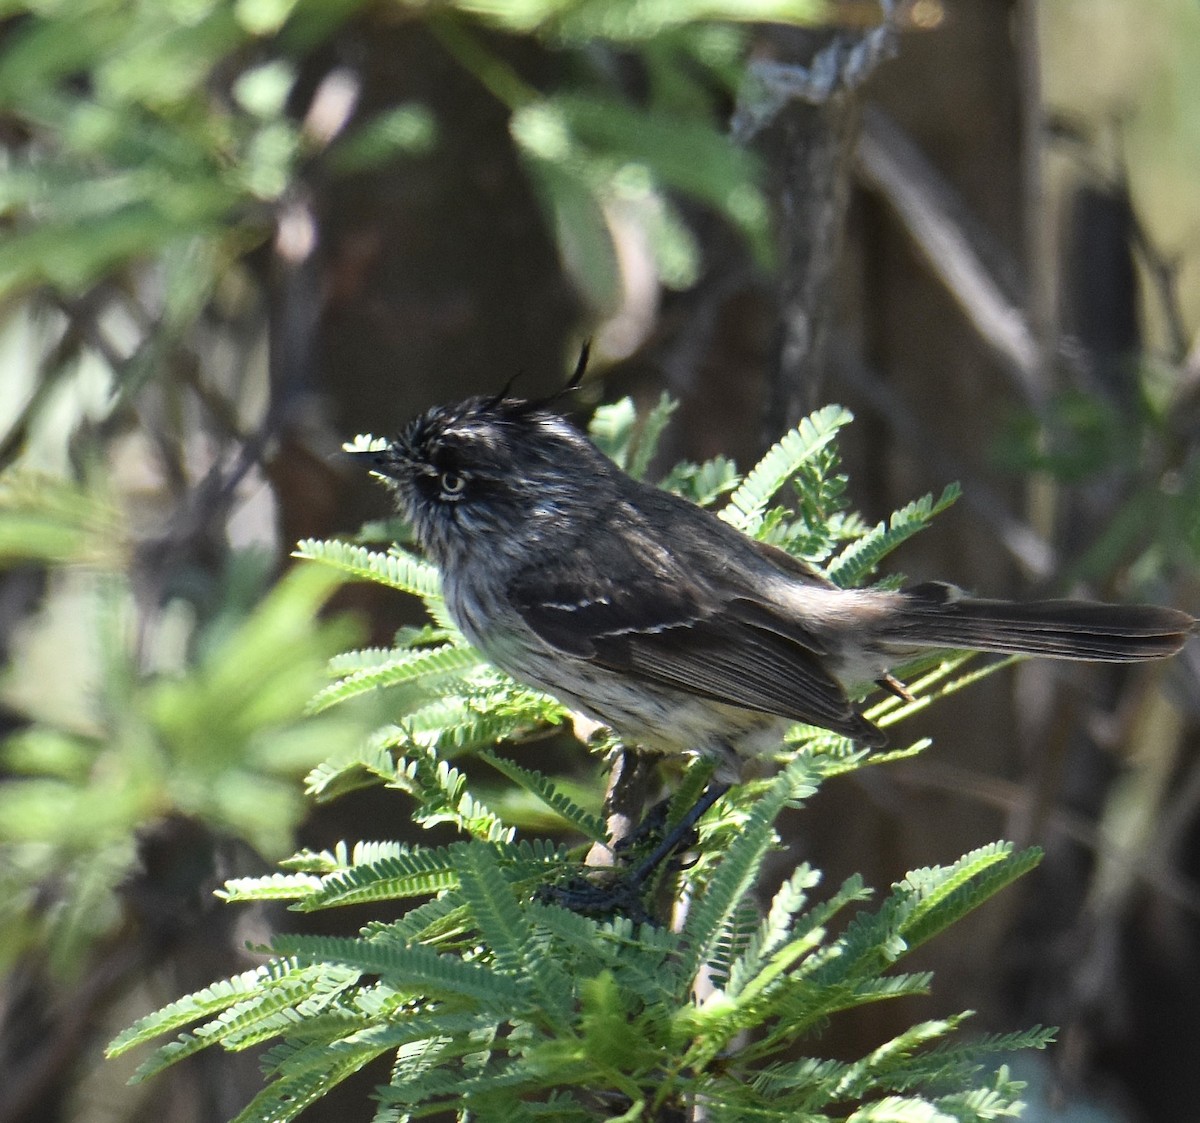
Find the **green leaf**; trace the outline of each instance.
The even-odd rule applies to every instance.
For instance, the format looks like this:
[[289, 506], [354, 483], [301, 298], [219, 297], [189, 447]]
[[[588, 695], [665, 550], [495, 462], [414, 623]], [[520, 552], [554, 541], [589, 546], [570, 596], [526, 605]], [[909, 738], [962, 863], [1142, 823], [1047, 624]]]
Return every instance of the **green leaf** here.
[[157, 1011], [140, 1019], [110, 1042], [106, 1050], [106, 1056], [115, 1057], [158, 1036], [223, 1010], [251, 996], [262, 993], [264, 988], [274, 982], [297, 980], [310, 982], [321, 976], [322, 968], [315, 966], [301, 966], [296, 960], [277, 959], [263, 966], [218, 982], [177, 1000]]
[[117, 511], [105, 497], [60, 479], [28, 472], [12, 470], [0, 474], [0, 566], [32, 562], [57, 563], [83, 561], [109, 568], [121, 562], [127, 532]]
[[335, 963], [369, 974], [378, 975], [398, 990], [414, 994], [426, 993], [446, 1001], [462, 1001], [479, 1004], [481, 1008], [508, 1015], [525, 1007], [528, 990], [525, 982], [499, 974], [484, 965], [467, 962], [455, 956], [440, 954], [421, 944], [392, 945], [382, 941], [335, 937], [280, 936], [273, 942], [279, 952], [309, 963]]
[[430, 601], [441, 600], [440, 578], [435, 567], [396, 547], [384, 554], [359, 546], [334, 540], [303, 539], [299, 542], [292, 556], [317, 561], [359, 580], [370, 580]]
[[384, 744], [378, 743], [381, 734], [377, 733], [374, 738], [354, 751], [331, 758], [314, 767], [305, 778], [305, 791], [318, 800], [326, 800], [382, 782], [389, 783], [395, 778], [396, 764], [394, 756]]
[[864, 536], [846, 547], [826, 571], [827, 576], [837, 584], [845, 587], [856, 586], [873, 573], [881, 560], [901, 544], [926, 527], [932, 518], [946, 509], [959, 497], [961, 490], [956, 483], [946, 486], [936, 503], [930, 494], [912, 502], [892, 514], [887, 524], [879, 523]]
[[479, 845], [461, 845], [453, 847], [462, 895], [499, 972], [530, 983], [538, 996], [535, 1003], [539, 1020], [549, 1020], [561, 1033], [566, 1031], [568, 1014], [573, 1001], [571, 978], [553, 958], [544, 954], [544, 945], [535, 942], [533, 926], [521, 907], [511, 884], [491, 848]]
[[230, 1123], [288, 1123], [344, 1080], [383, 1052], [384, 1048], [364, 1049], [345, 1056], [330, 1056], [321, 1070], [275, 1081], [264, 1088]]
[[509, 779], [540, 799], [568, 824], [593, 842], [604, 841], [606, 837], [605, 825], [599, 817], [581, 808], [540, 772], [525, 768], [508, 759], [487, 751], [481, 751], [476, 754]]
[[1017, 878], [1035, 868], [1041, 861], [1042, 851], [1035, 847], [1014, 853], [1012, 843], [994, 843], [972, 851], [950, 867], [910, 872], [900, 886], [916, 895], [920, 901], [904, 921], [902, 928], [905, 941], [912, 948], [919, 946], [976, 908]]
[[227, 879], [222, 889], [216, 890], [216, 895], [227, 901], [293, 900], [305, 897], [320, 889], [322, 884], [321, 879], [305, 873], [284, 873], [276, 872], [265, 876]]
[[388, 660], [355, 671], [320, 691], [309, 703], [309, 712], [318, 713], [335, 704], [377, 689], [420, 682], [460, 674], [478, 667], [482, 661], [473, 648], [459, 644], [445, 644], [438, 647], [413, 650], [393, 649]]
[[561, 94], [550, 100], [572, 142], [571, 155], [577, 159], [579, 148], [594, 160], [613, 159], [618, 167], [639, 166], [648, 182], [684, 193], [723, 212], [744, 234], [761, 261], [770, 260], [770, 250], [766, 240], [768, 211], [757, 184], [760, 173], [756, 157], [706, 121], [642, 107], [592, 91], [586, 95]]
[[661, 485], [664, 489], [682, 495], [701, 506], [708, 506], [721, 496], [734, 489], [742, 481], [733, 461], [722, 455], [699, 465], [683, 462], [675, 466], [662, 481]]
[[729, 504], [718, 513], [722, 518], [744, 532], [753, 533], [761, 523], [764, 512], [771, 499], [790, 478], [832, 440], [840, 429], [852, 420], [852, 415], [842, 407], [831, 405], [815, 412], [779, 440], [747, 475], [743, 482], [731, 495]]
[[350, 133], [336, 142], [329, 154], [330, 166], [340, 174], [360, 172], [377, 166], [399, 155], [423, 155], [435, 146], [437, 129], [435, 119], [427, 107], [419, 103], [408, 103], [380, 113], [358, 126]]
[[601, 406], [596, 409], [588, 426], [589, 436], [599, 449], [623, 469], [627, 468], [636, 433], [637, 419], [635, 407], [631, 398], [627, 397], [611, 404]]
[[847, 1117], [846, 1123], [960, 1123], [955, 1118], [942, 1112], [931, 1101], [910, 1097], [890, 1096], [860, 1108]]
[[644, 418], [638, 430], [636, 444], [629, 462], [628, 472], [635, 478], [640, 479], [645, 477], [651, 461], [657, 450], [662, 435], [679, 403], [664, 392], [657, 403]]
[[545, 20], [554, 36], [571, 42], [584, 43], [594, 39], [607, 39], [632, 45], [664, 38], [670, 40], [671, 33], [708, 21], [780, 22], [792, 24], [821, 21], [825, 11], [816, 0], [668, 0], [656, 3], [614, 3], [609, 0], [599, 2], [567, 4], [546, 1], [505, 5], [489, 0], [466, 0], [462, 7], [521, 21], [516, 25], [527, 29]]
[[723, 854], [703, 896], [691, 905], [682, 935], [683, 941], [688, 950], [684, 962], [686, 972], [695, 972], [712, 955], [723, 926], [751, 887], [764, 857], [774, 838], [773, 826], [775, 819], [784, 806], [814, 791], [814, 774], [806, 759], [797, 756], [775, 779], [768, 790], [751, 808], [748, 818]]
[[441, 892], [458, 884], [456, 861], [451, 851], [440, 849], [418, 848], [360, 863], [322, 878], [318, 887], [301, 898], [298, 907], [306, 912], [337, 906], [404, 899]]
[[542, 132], [555, 126], [544, 118], [548, 115], [524, 111], [514, 116], [510, 128], [524, 158], [524, 164], [555, 239], [565, 271], [587, 300], [588, 305], [599, 313], [613, 315], [620, 306], [622, 284], [619, 263], [611, 229], [595, 184], [573, 162], [545, 159], [534, 146], [542, 142]]

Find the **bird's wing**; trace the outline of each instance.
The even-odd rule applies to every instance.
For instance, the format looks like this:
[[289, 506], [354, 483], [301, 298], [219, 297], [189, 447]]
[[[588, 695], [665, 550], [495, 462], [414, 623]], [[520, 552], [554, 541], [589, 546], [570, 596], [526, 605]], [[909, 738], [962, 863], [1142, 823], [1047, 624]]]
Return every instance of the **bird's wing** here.
[[745, 590], [715, 587], [688, 572], [670, 554], [657, 549], [645, 557], [625, 538], [593, 541], [578, 565], [558, 554], [551, 569], [571, 576], [557, 579], [544, 570], [529, 569], [509, 585], [509, 599], [529, 627], [546, 643], [563, 653], [643, 681], [734, 706], [769, 713], [839, 731], [865, 741], [879, 743], [883, 736], [853, 708], [839, 682], [822, 666], [822, 646], [794, 620], [782, 618], [774, 607]]

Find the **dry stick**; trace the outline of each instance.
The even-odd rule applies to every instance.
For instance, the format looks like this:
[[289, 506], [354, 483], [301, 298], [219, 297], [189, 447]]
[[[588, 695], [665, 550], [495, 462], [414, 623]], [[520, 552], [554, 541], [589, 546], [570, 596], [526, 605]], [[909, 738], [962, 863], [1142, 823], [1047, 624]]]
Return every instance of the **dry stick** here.
[[[1041, 354], [1033, 329], [1021, 307], [985, 262], [985, 257], [1000, 257], [994, 246], [986, 256], [977, 246], [982, 237], [961, 200], [901, 129], [879, 109], [867, 109], [857, 153], [859, 175], [887, 202], [936, 276], [1001, 363], [1012, 384], [1032, 410], [1040, 410], [1046, 399], [1041, 373]], [[968, 500], [1026, 572], [1033, 577], [1045, 580], [1057, 567], [1054, 547], [1025, 522], [1004, 514], [1002, 504], [976, 488], [968, 489]], [[930, 448], [922, 426], [895, 393], [859, 364], [843, 360], [842, 367], [858, 388], [885, 412], [896, 428]]]
[[1061, 329], [1057, 308], [1058, 249], [1054, 235], [1054, 224], [1048, 203], [1044, 159], [1046, 128], [1039, 37], [1039, 0], [1017, 0], [1014, 13], [1014, 34], [1018, 69], [1018, 104], [1021, 120], [1020, 140], [1021, 212], [1024, 240], [1023, 251], [1026, 285], [1025, 314], [1037, 351], [1037, 366], [1033, 373], [1045, 394], [1053, 393]]
[[621, 748], [614, 761], [604, 802], [604, 811], [608, 843], [594, 843], [585, 859], [587, 866], [608, 867], [614, 864], [613, 849], [630, 835], [639, 823], [644, 807], [646, 794], [653, 780], [655, 769], [654, 756], [631, 749]]
[[1037, 410], [1044, 404], [1046, 395], [1041, 376], [1041, 360], [1037, 340], [1022, 308], [1007, 295], [982, 260], [958, 216], [963, 212], [949, 188], [911, 141], [880, 111], [873, 108], [866, 110], [857, 152], [859, 170], [865, 181], [887, 200], [933, 271], [983, 339], [1001, 361], [1013, 385], [1029, 405]]

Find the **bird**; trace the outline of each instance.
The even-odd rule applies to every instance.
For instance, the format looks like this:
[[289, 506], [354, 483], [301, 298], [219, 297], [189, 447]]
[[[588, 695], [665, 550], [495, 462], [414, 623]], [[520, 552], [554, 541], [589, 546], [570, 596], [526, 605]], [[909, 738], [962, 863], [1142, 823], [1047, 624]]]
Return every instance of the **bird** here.
[[448, 613], [468, 640], [497, 667], [615, 731], [622, 740], [654, 753], [701, 755], [714, 761], [714, 781], [726, 786], [741, 779], [748, 763], [780, 748], [786, 729], [798, 723], [834, 731], [867, 748], [881, 747], [888, 738], [855, 701], [874, 685], [906, 696], [890, 669], [928, 649], [955, 649], [1102, 662], [1129, 662], [1170, 657], [1195, 633], [1197, 620], [1175, 608], [1078, 600], [1012, 601], [971, 596], [947, 582], [924, 582], [900, 588], [841, 588], [813, 567], [774, 546], [748, 536], [704, 507], [627, 474], [554, 407], [561, 394], [577, 385], [586, 364], [586, 349], [566, 390], [543, 400], [485, 394], [428, 409], [369, 457], [418, 543], [440, 572]]

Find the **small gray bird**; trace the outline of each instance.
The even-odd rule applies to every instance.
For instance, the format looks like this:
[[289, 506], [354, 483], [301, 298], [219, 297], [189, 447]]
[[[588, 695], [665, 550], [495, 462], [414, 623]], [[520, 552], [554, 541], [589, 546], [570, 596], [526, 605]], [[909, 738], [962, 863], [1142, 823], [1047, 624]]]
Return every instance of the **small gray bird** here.
[[746, 760], [779, 747], [784, 731], [796, 721], [827, 728], [874, 747], [887, 738], [849, 699], [871, 683], [902, 691], [887, 670], [925, 648], [948, 648], [1114, 662], [1161, 658], [1177, 652], [1196, 628], [1193, 617], [1171, 608], [1059, 600], [1023, 603], [971, 598], [948, 584], [922, 584], [896, 591], [840, 588], [782, 550], [753, 540], [701, 507], [627, 475], [551, 408], [554, 400], [530, 401], [498, 395], [430, 409], [373, 458], [417, 540], [441, 571], [448, 610], [467, 638], [498, 667], [616, 730], [624, 738], [651, 751], [700, 753], [715, 760], [717, 782], [736, 782]]

